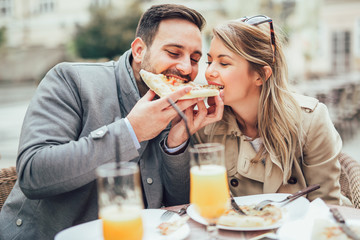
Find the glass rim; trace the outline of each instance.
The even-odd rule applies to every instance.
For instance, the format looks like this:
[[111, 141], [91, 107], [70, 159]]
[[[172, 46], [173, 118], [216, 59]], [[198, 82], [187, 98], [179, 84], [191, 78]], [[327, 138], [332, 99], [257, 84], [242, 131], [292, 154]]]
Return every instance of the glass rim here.
[[137, 163], [133, 162], [119, 162], [121, 163], [114, 162], [111, 162], [103, 164], [96, 168], [96, 176], [99, 177], [107, 177], [122, 176], [126, 176], [134, 174], [139, 172], [139, 168]]
[[220, 151], [225, 149], [224, 145], [220, 143], [202, 143], [200, 144], [196, 144], [192, 147], [189, 150], [190, 153], [198, 153], [213, 152]]

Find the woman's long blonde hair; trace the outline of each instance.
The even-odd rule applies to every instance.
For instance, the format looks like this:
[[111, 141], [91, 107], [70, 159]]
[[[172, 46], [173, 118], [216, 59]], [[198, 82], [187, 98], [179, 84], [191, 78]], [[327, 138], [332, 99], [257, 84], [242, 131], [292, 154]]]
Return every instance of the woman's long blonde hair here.
[[[301, 120], [301, 109], [289, 90], [287, 78], [287, 66], [280, 42], [280, 39], [276, 36], [275, 57], [271, 43], [269, 23], [262, 23], [261, 25], [255, 26], [237, 20], [226, 23], [213, 29], [214, 36], [221, 40], [227, 48], [239, 55], [248, 61], [250, 66], [249, 71], [256, 71], [262, 78], [263, 83], [261, 89], [260, 99], [258, 109], [258, 135], [262, 138], [263, 144], [253, 161], [257, 162], [261, 159], [270, 156], [271, 159], [277, 159], [282, 166], [284, 173], [283, 183], [286, 183], [291, 174], [291, 168], [296, 157], [296, 151], [301, 148], [301, 140], [302, 135]], [[263, 66], [270, 66], [272, 70], [272, 75], [267, 80]]]

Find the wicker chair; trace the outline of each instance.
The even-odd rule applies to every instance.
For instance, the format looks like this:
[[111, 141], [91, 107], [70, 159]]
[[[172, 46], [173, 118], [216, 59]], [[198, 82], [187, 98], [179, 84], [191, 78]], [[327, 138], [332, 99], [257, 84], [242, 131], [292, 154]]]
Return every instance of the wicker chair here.
[[17, 179], [17, 175], [16, 168], [14, 167], [8, 167], [10, 168], [6, 168], [0, 169], [0, 212], [1, 210], [3, 205], [8, 196], [12, 189]]
[[355, 208], [356, 208], [360, 209], [360, 163], [355, 160], [345, 153], [341, 153], [339, 156], [339, 160], [341, 165], [341, 174], [340, 179], [341, 191], [343, 195], [350, 199]]

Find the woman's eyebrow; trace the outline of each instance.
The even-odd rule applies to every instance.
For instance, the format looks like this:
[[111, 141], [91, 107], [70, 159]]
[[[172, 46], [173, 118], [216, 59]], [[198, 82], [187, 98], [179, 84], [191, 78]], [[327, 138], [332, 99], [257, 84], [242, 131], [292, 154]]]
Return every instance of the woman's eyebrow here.
[[[222, 58], [226, 57], [232, 59], [233, 59], [230, 55], [224, 54], [220, 54], [216, 57], [218, 58]], [[207, 53], [208, 58], [209, 57], [212, 57], [210, 53]]]

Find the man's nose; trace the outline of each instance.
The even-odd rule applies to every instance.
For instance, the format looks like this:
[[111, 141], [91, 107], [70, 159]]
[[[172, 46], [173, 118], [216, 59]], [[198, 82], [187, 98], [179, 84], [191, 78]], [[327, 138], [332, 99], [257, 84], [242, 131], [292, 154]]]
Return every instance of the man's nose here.
[[182, 75], [187, 75], [191, 73], [192, 71], [191, 59], [189, 58], [185, 58], [187, 59], [184, 59], [176, 65], [178, 71], [180, 71]]

